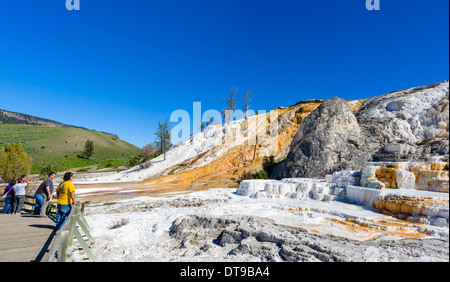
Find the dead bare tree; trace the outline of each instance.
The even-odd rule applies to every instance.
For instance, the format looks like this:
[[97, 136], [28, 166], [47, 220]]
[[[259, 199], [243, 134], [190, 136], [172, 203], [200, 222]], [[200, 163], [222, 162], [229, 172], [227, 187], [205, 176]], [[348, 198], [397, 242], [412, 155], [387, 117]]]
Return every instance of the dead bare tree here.
[[250, 103], [252, 100], [252, 96], [253, 90], [250, 90], [250, 91], [245, 94], [247, 95], [243, 98], [244, 102], [244, 105], [242, 107], [244, 112], [245, 118], [246, 119], [248, 119], [248, 111], [250, 107]]
[[256, 132], [255, 139], [256, 137], [255, 143], [253, 155], [252, 163], [255, 161], [257, 148], [258, 146], [258, 132]]
[[230, 122], [231, 120], [233, 111], [236, 109], [236, 105], [235, 98], [238, 91], [238, 87], [234, 87], [230, 90], [230, 94], [225, 97], [225, 102], [227, 106], [222, 112], [222, 116], [224, 117], [224, 123]]
[[240, 157], [241, 157], [241, 161], [244, 166], [248, 165], [247, 164], [247, 158], [245, 156], [245, 152], [244, 145], [243, 145], [239, 148], [238, 152]]
[[155, 157], [158, 151], [158, 149], [155, 145], [151, 144], [146, 144], [141, 150], [141, 156], [145, 158], [146, 161], [153, 157]]
[[[250, 90], [243, 99], [244, 101], [243, 109], [244, 111], [245, 119], [244, 123], [245, 129], [245, 131], [247, 131], [248, 125], [248, 113], [250, 106], [250, 102], [252, 101], [253, 95], [253, 90]], [[258, 132], [255, 128], [255, 145], [253, 155], [252, 163], [255, 161], [257, 148], [258, 146]]]

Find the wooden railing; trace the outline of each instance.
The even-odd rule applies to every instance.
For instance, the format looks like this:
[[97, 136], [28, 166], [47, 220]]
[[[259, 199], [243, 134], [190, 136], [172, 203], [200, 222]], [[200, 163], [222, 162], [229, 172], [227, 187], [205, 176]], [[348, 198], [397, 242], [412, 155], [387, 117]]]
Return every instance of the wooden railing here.
[[[94, 242], [94, 240], [90, 233], [90, 228], [83, 214], [84, 208], [84, 203], [82, 206], [76, 205], [73, 206], [70, 214], [59, 231], [52, 233], [53, 239], [51, 245], [41, 261], [44, 262], [66, 262], [89, 261], [97, 261], [90, 248], [90, 247]], [[23, 211], [30, 213], [33, 212], [35, 205], [35, 200], [34, 196], [26, 195], [23, 207]], [[56, 201], [51, 201], [47, 207], [46, 214], [51, 215], [56, 205]], [[0, 212], [2, 211], [5, 200], [0, 198]], [[84, 255], [76, 255], [76, 249], [81, 249], [84, 253]]]
[[[97, 261], [91, 250], [90, 247], [94, 242], [94, 238], [90, 235], [90, 228], [82, 212], [83, 208], [77, 205], [72, 207], [70, 215], [56, 235], [46, 255], [43, 260], [45, 262], [64, 262]], [[76, 249], [84, 251], [84, 255], [75, 253]]]

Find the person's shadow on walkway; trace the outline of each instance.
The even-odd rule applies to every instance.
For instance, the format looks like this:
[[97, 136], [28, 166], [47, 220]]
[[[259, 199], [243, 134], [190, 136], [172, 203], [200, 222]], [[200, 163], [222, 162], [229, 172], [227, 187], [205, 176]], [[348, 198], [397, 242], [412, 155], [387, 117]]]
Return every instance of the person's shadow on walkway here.
[[[37, 256], [32, 262], [40, 262], [47, 252], [56, 234], [57, 230], [55, 229], [55, 225], [43, 224], [31, 224], [30, 227], [43, 228], [48, 229], [52, 229], [53, 231], [52, 232], [45, 243], [43, 247]], [[53, 214], [48, 215], [48, 216], [52, 221], [56, 223], [56, 216]], [[34, 215], [26, 215], [29, 217], [37, 217]]]

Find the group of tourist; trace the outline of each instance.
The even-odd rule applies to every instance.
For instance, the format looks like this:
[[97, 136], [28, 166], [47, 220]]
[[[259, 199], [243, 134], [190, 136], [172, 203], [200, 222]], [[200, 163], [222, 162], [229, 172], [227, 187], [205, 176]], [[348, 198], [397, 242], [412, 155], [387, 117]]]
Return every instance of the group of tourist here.
[[[63, 224], [70, 213], [73, 205], [76, 205], [75, 194], [75, 186], [72, 181], [73, 179], [73, 172], [68, 172], [64, 174], [63, 180], [56, 189], [57, 206], [56, 229], [60, 229]], [[5, 189], [2, 198], [6, 201], [2, 213], [3, 214], [21, 214], [26, 194], [26, 188], [30, 183], [25, 174], [16, 181], [12, 181]], [[34, 195], [35, 201], [35, 205], [33, 213], [38, 217], [46, 217], [46, 212], [49, 202], [53, 199], [54, 187], [53, 181], [56, 177], [56, 173], [50, 172], [45, 180], [39, 186]]]

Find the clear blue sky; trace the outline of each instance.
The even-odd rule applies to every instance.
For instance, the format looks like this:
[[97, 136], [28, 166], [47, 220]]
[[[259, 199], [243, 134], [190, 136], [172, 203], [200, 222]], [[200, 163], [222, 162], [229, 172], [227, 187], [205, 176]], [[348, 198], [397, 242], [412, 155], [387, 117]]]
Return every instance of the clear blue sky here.
[[56, 120], [61, 122], [118, 134], [120, 138], [140, 147], [155, 140], [154, 132], [158, 121], [168, 119], [174, 110], [183, 109], [192, 112], [192, 102], [202, 102], [202, 111], [224, 108], [223, 98], [232, 87], [239, 87], [238, 100], [249, 90], [254, 90], [252, 109], [268, 111], [279, 106], [290, 106], [301, 100], [314, 99], [326, 99], [336, 96], [349, 100], [369, 97], [397, 90], [439, 82], [449, 78], [449, 0], [381, 0], [381, 11], [367, 11], [364, 0], [313, 0], [95, 0], [81, 0], [81, 11], [67, 11], [64, 0], [0, 0], [0, 108]]

